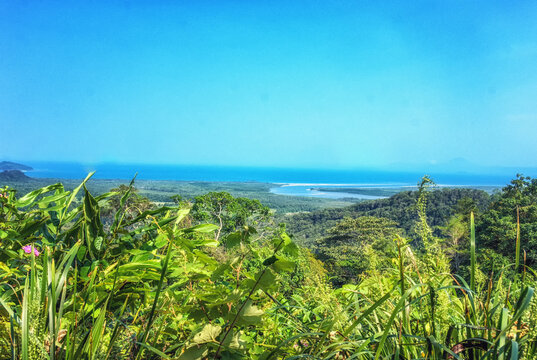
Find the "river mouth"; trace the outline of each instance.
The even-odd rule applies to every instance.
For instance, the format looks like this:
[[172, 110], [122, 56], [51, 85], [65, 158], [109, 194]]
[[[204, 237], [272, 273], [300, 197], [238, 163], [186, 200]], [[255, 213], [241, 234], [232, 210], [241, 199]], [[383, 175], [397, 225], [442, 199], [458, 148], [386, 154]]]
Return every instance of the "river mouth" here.
[[[403, 190], [400, 184], [395, 187], [392, 185], [367, 186], [367, 187], [354, 186], [351, 184], [283, 184], [285, 185], [271, 188], [270, 192], [277, 195], [298, 196], [333, 199], [345, 199], [368, 200], [383, 199]], [[378, 190], [378, 192], [387, 192], [384, 194], [367, 194], [373, 189]], [[347, 192], [346, 189], [352, 189], [353, 192]]]
[[[308, 183], [280, 183], [270, 189], [270, 193], [279, 195], [296, 196], [300, 196], [316, 198], [336, 199], [357, 200], [355, 201], [366, 200], [372, 200], [388, 198], [402, 191], [414, 191], [419, 188], [415, 185], [401, 183], [395, 184], [330, 184]], [[492, 194], [502, 187], [497, 185], [489, 185], [437, 184], [434, 189], [451, 188], [469, 188], [482, 190], [490, 194]]]

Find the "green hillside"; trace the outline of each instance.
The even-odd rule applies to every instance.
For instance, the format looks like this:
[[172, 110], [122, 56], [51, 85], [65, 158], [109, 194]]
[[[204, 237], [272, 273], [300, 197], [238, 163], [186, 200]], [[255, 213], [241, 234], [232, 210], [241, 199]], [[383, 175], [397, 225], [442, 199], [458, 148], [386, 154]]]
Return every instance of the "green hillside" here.
[[315, 219], [314, 228], [325, 222], [335, 222], [325, 234], [308, 243], [313, 252], [293, 241], [266, 206], [259, 201], [233, 196], [225, 192], [212, 192], [189, 199], [175, 197], [175, 204], [162, 207], [143, 196], [132, 184], [122, 185], [102, 195], [93, 195], [84, 183], [69, 191], [61, 184], [53, 184], [23, 195], [10, 188], [0, 188], [0, 359], [255, 359], [481, 359], [485, 360], [530, 359], [537, 358], [537, 311], [535, 266], [536, 180], [519, 177], [492, 198], [482, 192], [467, 189], [431, 191], [426, 177], [418, 191], [399, 194], [389, 199], [301, 215], [302, 223]]
[[[303, 213], [287, 216], [283, 219], [288, 225], [289, 232], [295, 236], [297, 241], [306, 244], [319, 237], [326, 236], [327, 230], [346, 217], [356, 218], [362, 216], [371, 216], [387, 218], [396, 222], [406, 235], [413, 237], [411, 230], [417, 218], [415, 207], [418, 196], [418, 191], [404, 191], [385, 199], [367, 201], [341, 208], [320, 210], [309, 213]], [[479, 210], [484, 210], [490, 202], [490, 197], [484, 190], [454, 188], [444, 188], [431, 191], [428, 198], [427, 216], [430, 225], [434, 228], [445, 225], [454, 213], [459, 202], [463, 200], [473, 202]]]

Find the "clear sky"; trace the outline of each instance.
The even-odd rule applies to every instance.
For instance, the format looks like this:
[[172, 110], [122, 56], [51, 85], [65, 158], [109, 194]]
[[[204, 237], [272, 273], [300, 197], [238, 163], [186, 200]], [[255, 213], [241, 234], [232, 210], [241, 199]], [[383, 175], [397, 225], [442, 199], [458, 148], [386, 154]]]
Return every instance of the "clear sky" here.
[[310, 167], [324, 168], [386, 166], [395, 163], [444, 163], [456, 158], [493, 166], [537, 166], [537, 2], [533, 1], [324, 1], [159, 1], [155, 0], [95, 1], [0, 0], [0, 160], [56, 160], [94, 162], [100, 161]]

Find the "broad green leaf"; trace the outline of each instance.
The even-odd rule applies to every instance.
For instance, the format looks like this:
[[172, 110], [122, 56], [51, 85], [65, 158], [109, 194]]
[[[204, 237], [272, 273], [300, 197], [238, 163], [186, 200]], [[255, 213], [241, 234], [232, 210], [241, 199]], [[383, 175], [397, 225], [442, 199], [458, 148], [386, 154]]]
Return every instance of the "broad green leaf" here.
[[162, 233], [157, 236], [157, 237], [154, 241], [154, 246], [159, 249], [163, 247], [168, 243], [168, 239], [166, 235]]
[[[37, 202], [37, 203], [40, 208], [44, 208], [47, 205], [52, 202], [57, 202], [65, 198], [69, 195], [70, 192], [66, 191], [68, 192], [62, 192], [52, 195], [43, 198]], [[60, 206], [62, 207], [65, 205], [61, 202]]]
[[194, 344], [198, 345], [210, 342], [216, 342], [216, 339], [223, 329], [218, 325], [206, 324], [202, 329], [194, 335], [191, 341]]
[[234, 333], [230, 336], [228, 335], [223, 344], [223, 346], [230, 349], [237, 350], [241, 350], [245, 349], [245, 345], [248, 343], [240, 338], [243, 334], [242, 330], [238, 332]]
[[293, 242], [290, 243], [284, 246], [284, 248], [282, 249], [284, 253], [286, 253], [291, 256], [294, 257], [298, 256], [300, 251], [298, 246]]
[[103, 237], [101, 236], [99, 236], [95, 238], [94, 243], [95, 248], [99, 251], [100, 251], [103, 243]]
[[232, 248], [238, 246], [241, 242], [242, 238], [242, 234], [239, 232], [235, 232], [226, 236], [225, 239], [224, 243], [227, 248]]
[[239, 315], [239, 320], [238, 318], [237, 324], [244, 325], [257, 325], [261, 323], [264, 312], [253, 304], [251, 300], [248, 300]]
[[[278, 285], [274, 271], [269, 268], [265, 269], [267, 270], [262, 270], [257, 273], [255, 279], [258, 280], [258, 288], [264, 290], [264, 291], [268, 291], [274, 288]], [[250, 284], [255, 282], [253, 280], [249, 280]]]
[[281, 236], [280, 236], [283, 241], [283, 246], [286, 246], [292, 243], [292, 241], [290, 237], [285, 233], [282, 233]]
[[84, 258], [87, 250], [86, 246], [80, 246], [77, 253], [77, 258], [79, 261], [83, 261]]
[[212, 232], [218, 229], [218, 226], [217, 226], [213, 224], [200, 224], [190, 228], [184, 229], [184, 232], [192, 232], [207, 233]]
[[290, 272], [295, 270], [295, 264], [294, 262], [278, 256], [277, 261], [275, 261], [272, 265], [272, 269], [273, 267], [275, 271], [280, 272]]
[[20, 208], [22, 208], [30, 205], [31, 203], [35, 201], [37, 197], [45, 193], [59, 189], [63, 189], [63, 185], [59, 183], [51, 185], [50, 185], [33, 191], [29, 193], [18, 199], [15, 203], [15, 207]]

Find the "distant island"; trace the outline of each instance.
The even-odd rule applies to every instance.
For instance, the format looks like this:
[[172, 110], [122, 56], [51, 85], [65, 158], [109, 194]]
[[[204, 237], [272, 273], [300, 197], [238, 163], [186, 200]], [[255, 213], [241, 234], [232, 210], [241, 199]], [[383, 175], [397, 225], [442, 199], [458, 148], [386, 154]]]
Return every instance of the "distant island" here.
[[28, 171], [33, 170], [33, 168], [29, 166], [13, 162], [7, 161], [3, 161], [1, 162], [0, 163], [0, 171], [16, 170], [21, 171]]

